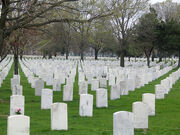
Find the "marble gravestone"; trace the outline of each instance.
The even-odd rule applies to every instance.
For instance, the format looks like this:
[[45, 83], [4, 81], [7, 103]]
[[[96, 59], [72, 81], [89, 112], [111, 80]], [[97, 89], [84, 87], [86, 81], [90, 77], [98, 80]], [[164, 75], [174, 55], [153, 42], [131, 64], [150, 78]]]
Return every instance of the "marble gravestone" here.
[[79, 95], [82, 94], [87, 94], [88, 92], [88, 83], [85, 81], [81, 82], [79, 82]]
[[22, 95], [23, 94], [22, 90], [22, 86], [18, 84], [17, 85], [13, 85], [12, 88], [12, 95]]
[[87, 94], [81, 94], [80, 97], [79, 114], [81, 116], [85, 116], [92, 117], [93, 115], [93, 95]]
[[147, 129], [148, 127], [148, 114], [149, 114], [147, 105], [145, 103], [141, 102], [134, 102], [133, 105], [134, 122], [134, 128], [137, 129]]
[[100, 108], [103, 107], [108, 107], [108, 95], [107, 97], [108, 93], [107, 95], [107, 89], [101, 88], [100, 88], [96, 90], [96, 107]]
[[53, 91], [60, 91], [61, 89], [61, 84], [59, 79], [54, 79], [53, 84]]
[[126, 81], [120, 81], [120, 95], [128, 95], [128, 92], [126, 88]]
[[12, 78], [11, 81], [11, 91], [13, 89], [13, 85], [15, 85], [19, 84], [20, 86], [19, 80], [16, 78]]
[[111, 88], [110, 93], [111, 91], [110, 95], [110, 98], [111, 100], [120, 99], [120, 85], [116, 84], [117, 85], [112, 85]]
[[65, 103], [53, 103], [51, 106], [51, 130], [68, 130], [68, 117], [67, 108], [67, 104]]
[[67, 85], [64, 85], [63, 94], [63, 101], [73, 101], [73, 85], [69, 85], [71, 84]]
[[41, 96], [42, 89], [44, 88], [44, 81], [42, 80], [37, 80], [35, 83], [35, 96]]
[[103, 88], [107, 88], [107, 82], [106, 78], [100, 78], [100, 87]]
[[10, 98], [10, 115], [15, 115], [17, 110], [17, 109], [21, 109], [21, 114], [24, 115], [24, 105], [25, 101], [24, 100], [24, 96], [20, 95], [12, 95]]
[[148, 105], [148, 109], [149, 113], [150, 116], [154, 116], [155, 114], [155, 94], [148, 93], [144, 93], [146, 94], [143, 94], [142, 98], [142, 102]]
[[53, 102], [53, 91], [50, 89], [42, 89], [41, 102], [41, 109], [50, 109]]
[[155, 85], [155, 95], [156, 99], [164, 99], [165, 91], [165, 90], [164, 86], [160, 85]]
[[7, 135], [30, 135], [30, 117], [23, 115], [13, 115], [15, 116], [10, 116], [9, 115], [8, 120]]
[[92, 79], [91, 84], [91, 90], [94, 91], [99, 88], [99, 80], [97, 79]]
[[113, 135], [134, 135], [134, 131], [133, 120], [133, 113], [125, 111], [118, 111], [120, 112], [115, 112], [113, 115]]

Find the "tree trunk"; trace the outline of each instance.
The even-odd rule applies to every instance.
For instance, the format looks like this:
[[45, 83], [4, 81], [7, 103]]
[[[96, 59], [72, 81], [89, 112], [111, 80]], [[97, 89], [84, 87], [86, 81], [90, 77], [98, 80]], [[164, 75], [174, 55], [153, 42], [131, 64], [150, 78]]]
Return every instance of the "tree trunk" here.
[[152, 52], [152, 62], [154, 62], [154, 49]]
[[98, 60], [98, 51], [100, 50], [96, 49], [95, 50], [95, 60]]
[[14, 74], [17, 75], [18, 75], [18, 47], [15, 47], [14, 56]]
[[5, 32], [4, 31], [6, 28], [6, 21], [9, 10], [10, 2], [9, 0], [5, 0], [1, 2], [1, 12], [0, 17], [1, 15], [0, 20], [0, 56], [2, 56], [3, 52], [4, 46]]
[[4, 36], [3, 32], [2, 28], [1, 30], [0, 28], [0, 55], [2, 58], [3, 51], [4, 39], [3, 34]]
[[23, 56], [21, 53], [20, 58], [21, 61], [23, 57]]
[[69, 51], [66, 51], [66, 60], [68, 60], [69, 55]]
[[178, 49], [178, 58], [179, 56], [178, 63], [178, 69], [180, 66], [180, 46]]
[[160, 53], [159, 58], [159, 62], [162, 62], [162, 55]]
[[80, 55], [82, 62], [84, 59], [84, 55], [82, 50], [81, 49]]
[[150, 58], [151, 57], [147, 56], [147, 66], [150, 67]]
[[128, 61], [130, 61], [130, 55], [128, 58]]
[[52, 55], [53, 54], [49, 53], [49, 59], [52, 59]]
[[125, 51], [124, 53], [123, 49], [120, 55], [120, 66], [123, 67], [125, 66], [124, 61]]

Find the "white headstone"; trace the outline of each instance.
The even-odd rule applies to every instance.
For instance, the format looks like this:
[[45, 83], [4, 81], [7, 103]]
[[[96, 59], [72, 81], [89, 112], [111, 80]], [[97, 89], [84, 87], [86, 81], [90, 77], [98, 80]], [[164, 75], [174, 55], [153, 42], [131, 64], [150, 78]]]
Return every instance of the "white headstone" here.
[[135, 80], [131, 79], [127, 79], [126, 84], [127, 90], [132, 91], [136, 90], [135, 89]]
[[61, 89], [61, 84], [59, 79], [54, 79], [53, 84], [53, 91], [60, 91]]
[[79, 94], [87, 94], [88, 92], [88, 83], [85, 81], [81, 82], [79, 82]]
[[67, 85], [69, 84], [65, 85], [64, 84], [63, 95], [63, 101], [73, 101], [73, 85], [69, 85], [71, 84]]
[[87, 94], [81, 94], [80, 97], [79, 114], [81, 116], [87, 116], [92, 117], [93, 115], [93, 95]]
[[95, 79], [94, 78], [91, 82], [91, 90], [94, 91], [99, 88], [99, 80]]
[[100, 78], [100, 87], [103, 88], [107, 88], [107, 82], [106, 78]]
[[155, 85], [155, 93], [156, 99], [164, 99], [165, 90], [164, 86], [160, 85]]
[[20, 86], [19, 80], [16, 78], [12, 78], [11, 81], [11, 91], [13, 89], [13, 85], [15, 85], [19, 84]]
[[112, 84], [111, 89], [110, 93], [111, 91], [110, 95], [110, 98], [111, 100], [120, 99], [120, 85], [116, 84], [117, 85], [113, 85]]
[[68, 130], [68, 117], [67, 108], [67, 104], [65, 103], [53, 103], [51, 106], [51, 130]]
[[100, 88], [96, 90], [96, 107], [100, 108], [101, 107], [108, 107], [108, 97], [107, 90], [102, 88]]
[[134, 135], [134, 131], [133, 120], [133, 113], [124, 111], [120, 111], [113, 114], [113, 135]]
[[7, 135], [30, 135], [30, 117], [22, 115], [13, 115], [15, 116], [10, 116], [9, 115], [8, 120]]
[[148, 128], [148, 108], [146, 104], [142, 102], [134, 102], [133, 105], [134, 120], [134, 128], [139, 129], [144, 129]]
[[41, 102], [41, 109], [50, 109], [53, 102], [53, 91], [50, 89], [42, 89]]
[[12, 88], [13, 88], [12, 91], [12, 95], [22, 95], [23, 91], [22, 93], [22, 86], [18, 84], [17, 85], [13, 85]]
[[142, 98], [142, 102], [146, 104], [147, 104], [149, 109], [148, 108], [149, 112], [149, 115], [154, 116], [155, 114], [155, 94], [148, 93], [144, 93], [146, 94], [143, 94]]
[[16, 115], [17, 110], [20, 109], [20, 112], [23, 116], [24, 114], [24, 105], [25, 101], [24, 100], [24, 96], [20, 95], [12, 95], [10, 98], [10, 115]]
[[43, 80], [37, 80], [35, 83], [35, 96], [41, 96], [42, 89], [44, 88], [44, 84]]
[[126, 81], [120, 81], [120, 95], [128, 95], [128, 92], [126, 88]]

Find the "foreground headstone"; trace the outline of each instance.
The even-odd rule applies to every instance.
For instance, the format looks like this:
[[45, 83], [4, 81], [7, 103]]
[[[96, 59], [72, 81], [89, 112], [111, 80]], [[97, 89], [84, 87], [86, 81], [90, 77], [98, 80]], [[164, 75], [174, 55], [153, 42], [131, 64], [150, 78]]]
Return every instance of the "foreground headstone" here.
[[[20, 95], [12, 95], [10, 98], [10, 115], [16, 115], [17, 112], [18, 114], [18, 112], [23, 115], [24, 115], [24, 104], [25, 100], [24, 102], [24, 96]], [[19, 110], [21, 111], [18, 111]]]
[[96, 107], [100, 108], [103, 107], [108, 107], [108, 103], [107, 90], [102, 88], [98, 89], [96, 91]]
[[44, 88], [44, 84], [43, 80], [37, 80], [35, 83], [35, 96], [41, 96], [42, 89]]
[[147, 110], [149, 110], [149, 114], [150, 116], [154, 116], [155, 114], [155, 94], [148, 93], [144, 93], [146, 94], [143, 94], [142, 101], [143, 103], [147, 104], [149, 109]]
[[53, 102], [53, 91], [50, 89], [42, 89], [41, 102], [41, 109], [50, 109]]
[[80, 97], [79, 114], [81, 116], [87, 116], [92, 117], [93, 115], [93, 95], [87, 94], [81, 94]]
[[30, 135], [30, 117], [22, 115], [16, 115], [12, 116], [9, 116], [8, 118], [8, 122], [7, 135]]
[[68, 128], [68, 117], [67, 108], [67, 104], [65, 103], [53, 103], [51, 106], [51, 130], [67, 130]]
[[133, 113], [124, 111], [120, 111], [113, 114], [113, 135], [134, 135], [133, 119]]
[[147, 129], [148, 127], [148, 109], [147, 105], [142, 102], [134, 102], [133, 105], [134, 120], [134, 128], [139, 129]]

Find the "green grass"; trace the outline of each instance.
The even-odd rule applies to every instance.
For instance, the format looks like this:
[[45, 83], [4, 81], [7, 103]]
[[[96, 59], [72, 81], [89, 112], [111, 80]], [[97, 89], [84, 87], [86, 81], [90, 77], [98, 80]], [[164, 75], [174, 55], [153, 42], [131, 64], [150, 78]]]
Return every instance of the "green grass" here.
[[[93, 117], [79, 117], [79, 106], [78, 83], [78, 73], [77, 73], [74, 86], [74, 97], [73, 102], [66, 102], [68, 105], [68, 131], [51, 131], [50, 126], [50, 110], [40, 110], [40, 97], [36, 97], [34, 93], [35, 89], [32, 89], [21, 69], [20, 68], [21, 80], [21, 85], [23, 85], [23, 94], [25, 97], [25, 115], [30, 116], [31, 121], [30, 130], [31, 135], [113, 135], [113, 113], [119, 111], [132, 111], [132, 103], [136, 101], [142, 101], [142, 93], [154, 93], [154, 86], [171, 73], [175, 71], [175, 70], [170, 71], [169, 73], [152, 82], [145, 86], [135, 90], [134, 92], [129, 92], [129, 95], [123, 96], [118, 100], [110, 101], [110, 87], [108, 86], [109, 99], [108, 102], [108, 108], [96, 108], [96, 101], [95, 92], [90, 91], [90, 84], [89, 87], [89, 93], [94, 95], [94, 104]], [[156, 116], [149, 117], [149, 128], [147, 131], [139, 130], [135, 130], [136, 135], [146, 134], [151, 135], [176, 135], [180, 134], [180, 79], [174, 86], [172, 90], [166, 97], [164, 100], [156, 100]], [[9, 101], [11, 93], [10, 86], [10, 79], [13, 75], [13, 67], [9, 73], [6, 79], [3, 83], [0, 89], [0, 135], [6, 135], [7, 129], [7, 116], [9, 113]], [[62, 91], [58, 92], [54, 92], [53, 98], [54, 102], [62, 102]], [[51, 86], [47, 88], [52, 88]]]

